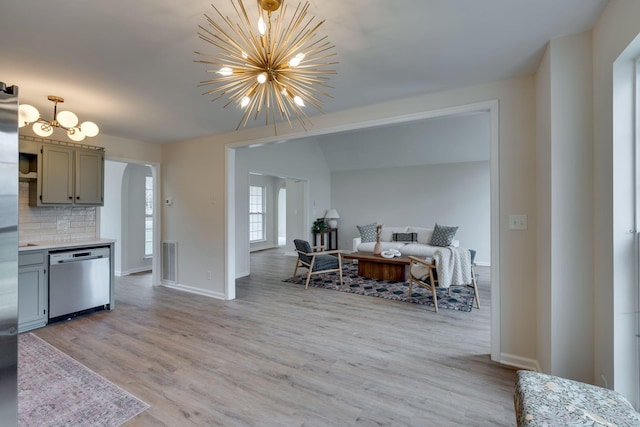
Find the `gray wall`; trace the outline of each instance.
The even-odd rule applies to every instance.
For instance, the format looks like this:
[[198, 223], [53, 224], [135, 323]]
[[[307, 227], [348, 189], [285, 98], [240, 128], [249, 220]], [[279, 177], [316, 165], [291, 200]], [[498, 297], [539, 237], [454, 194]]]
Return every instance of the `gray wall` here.
[[392, 226], [410, 225], [431, 228], [437, 223], [445, 225], [460, 226], [456, 236], [462, 246], [478, 250], [477, 262], [488, 265], [490, 261], [490, 165], [488, 161], [473, 162], [336, 172], [331, 175], [332, 206], [339, 212], [339, 247], [351, 251], [352, 239], [359, 236], [356, 225], [377, 222]]

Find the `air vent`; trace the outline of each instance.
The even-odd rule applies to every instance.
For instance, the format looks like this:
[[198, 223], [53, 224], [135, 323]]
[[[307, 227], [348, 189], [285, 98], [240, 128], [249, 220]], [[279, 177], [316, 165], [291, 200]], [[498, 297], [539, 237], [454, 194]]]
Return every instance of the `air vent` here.
[[177, 241], [162, 241], [162, 281], [170, 283], [177, 283]]

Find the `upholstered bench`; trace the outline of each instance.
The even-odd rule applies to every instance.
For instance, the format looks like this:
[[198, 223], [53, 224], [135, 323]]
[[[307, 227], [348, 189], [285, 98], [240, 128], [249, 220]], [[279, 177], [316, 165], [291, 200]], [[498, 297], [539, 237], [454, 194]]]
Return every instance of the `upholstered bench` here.
[[640, 416], [623, 396], [615, 391], [592, 385], [536, 372], [522, 370], [517, 372], [517, 380], [514, 398], [517, 426], [605, 426], [609, 427], [640, 426]]

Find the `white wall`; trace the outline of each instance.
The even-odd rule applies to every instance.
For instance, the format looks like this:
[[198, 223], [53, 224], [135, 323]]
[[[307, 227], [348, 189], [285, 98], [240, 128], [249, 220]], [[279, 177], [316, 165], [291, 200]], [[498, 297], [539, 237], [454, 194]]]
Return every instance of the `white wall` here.
[[445, 164], [335, 172], [331, 176], [331, 204], [340, 213], [339, 226], [339, 248], [347, 250], [352, 250], [351, 240], [359, 235], [356, 225], [378, 222], [389, 226], [408, 225], [431, 228], [437, 223], [459, 227], [456, 237], [461, 242], [461, 246], [477, 250], [477, 261], [486, 265], [490, 264], [490, 166], [489, 161]]
[[591, 61], [591, 32], [564, 37], [551, 41], [541, 67], [538, 81], [539, 109], [537, 173], [539, 237], [538, 246], [538, 329], [538, 353], [543, 371], [564, 377], [593, 383], [593, 323], [592, 232], [593, 176], [592, 169], [593, 132], [592, 127], [593, 107]]
[[100, 208], [100, 236], [115, 239], [114, 269], [116, 274], [120, 276], [122, 269], [122, 184], [122, 179], [127, 163], [106, 160], [104, 172], [104, 206]]

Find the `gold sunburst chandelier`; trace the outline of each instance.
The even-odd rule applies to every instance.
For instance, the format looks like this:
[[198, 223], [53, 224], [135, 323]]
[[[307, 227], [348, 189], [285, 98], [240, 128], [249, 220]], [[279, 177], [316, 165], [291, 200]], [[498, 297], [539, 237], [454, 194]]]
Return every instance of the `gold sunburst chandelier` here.
[[264, 112], [266, 125], [272, 122], [277, 134], [276, 120], [286, 120], [292, 128], [292, 119], [297, 119], [305, 130], [309, 117], [304, 110], [305, 105], [311, 105], [323, 113], [321, 96], [332, 97], [323, 88], [331, 88], [327, 83], [329, 75], [337, 72], [326, 68], [338, 62], [330, 62], [330, 58], [336, 55], [334, 46], [329, 43], [326, 36], [320, 37], [316, 32], [325, 21], [316, 22], [315, 18], [307, 15], [309, 3], [299, 3], [290, 19], [287, 21], [287, 6], [283, 0], [257, 0], [258, 15], [254, 22], [250, 19], [242, 0], [230, 0], [236, 12], [239, 22], [234, 23], [211, 4], [221, 21], [217, 22], [205, 14], [209, 27], [199, 26], [198, 37], [218, 48], [217, 54], [195, 53], [205, 58], [196, 62], [213, 65], [217, 69], [207, 70], [215, 77], [201, 82], [200, 86], [215, 85], [203, 95], [214, 95], [212, 102], [224, 97], [230, 98], [225, 107], [234, 103], [245, 111], [236, 129], [246, 125], [250, 117], [257, 119]]

